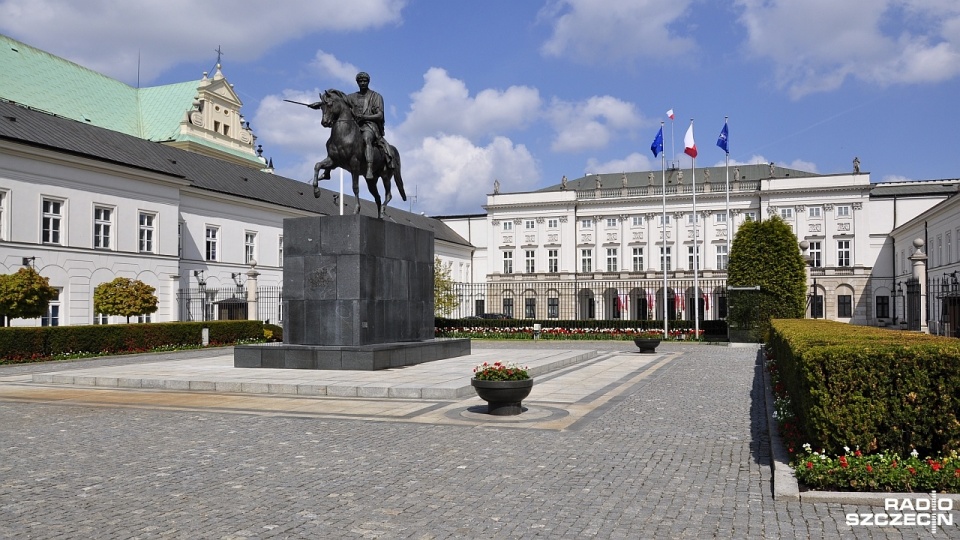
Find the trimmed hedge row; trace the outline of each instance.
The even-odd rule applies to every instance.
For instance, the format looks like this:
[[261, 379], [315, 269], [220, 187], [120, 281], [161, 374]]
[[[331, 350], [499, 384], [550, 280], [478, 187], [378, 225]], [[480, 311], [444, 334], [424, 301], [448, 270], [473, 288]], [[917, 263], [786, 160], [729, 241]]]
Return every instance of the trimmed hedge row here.
[[[663, 330], [663, 320], [598, 320], [594, 319], [582, 320], [534, 319], [452, 319], [437, 317], [434, 323], [437, 329], [468, 327], [499, 328], [533, 327], [534, 324], [539, 324], [544, 328], [587, 329], [626, 329]], [[702, 320], [700, 324], [700, 329], [706, 335], [727, 336], [727, 329], [726, 320]], [[669, 320], [669, 330], [694, 330], [694, 320]]]
[[864, 452], [885, 451], [906, 455], [915, 449], [923, 456], [960, 449], [960, 340], [923, 334], [854, 326], [835, 321], [773, 320], [768, 353], [773, 358], [795, 415], [800, 436], [814, 447], [839, 455], [844, 447], [858, 447]]
[[259, 339], [264, 338], [263, 325], [260, 321], [208, 321], [204, 322], [183, 322], [76, 326], [0, 328], [0, 363], [22, 363], [42, 360], [57, 356], [84, 353], [110, 354], [117, 353], [143, 352], [169, 346], [195, 346], [201, 344], [202, 328], [209, 328], [209, 341], [211, 345], [231, 344], [240, 340]]

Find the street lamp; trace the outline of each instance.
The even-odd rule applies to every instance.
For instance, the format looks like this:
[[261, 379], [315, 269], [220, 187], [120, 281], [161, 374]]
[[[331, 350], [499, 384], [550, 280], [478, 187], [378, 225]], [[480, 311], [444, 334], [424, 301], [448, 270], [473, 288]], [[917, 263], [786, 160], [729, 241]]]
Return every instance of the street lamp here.
[[32, 257], [22, 257], [22, 266], [27, 267], [32, 267], [32, 265], [36, 263], [35, 262], [36, 257], [34, 256], [30, 256]]

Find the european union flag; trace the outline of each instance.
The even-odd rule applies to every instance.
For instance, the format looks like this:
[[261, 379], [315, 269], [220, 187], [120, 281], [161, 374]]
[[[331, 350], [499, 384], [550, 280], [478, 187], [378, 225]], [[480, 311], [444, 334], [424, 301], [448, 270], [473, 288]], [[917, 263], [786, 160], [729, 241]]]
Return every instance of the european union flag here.
[[728, 144], [728, 125], [725, 123], [719, 136], [717, 142], [717, 146], [725, 151], [725, 153], [729, 153]]
[[650, 148], [653, 153], [654, 157], [658, 157], [659, 153], [663, 152], [663, 130], [662, 125]]

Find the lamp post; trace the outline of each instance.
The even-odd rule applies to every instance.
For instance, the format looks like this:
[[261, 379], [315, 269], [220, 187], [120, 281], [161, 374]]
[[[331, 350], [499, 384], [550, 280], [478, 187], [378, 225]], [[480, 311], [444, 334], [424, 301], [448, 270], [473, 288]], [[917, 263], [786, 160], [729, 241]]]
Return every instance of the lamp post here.
[[810, 268], [810, 275], [812, 278], [811, 304], [810, 305], [811, 318], [816, 319], [818, 318], [817, 307], [818, 294], [817, 293], [817, 279], [813, 274], [813, 270], [815, 261], [811, 254], [806, 251], [809, 249], [809, 243], [805, 240], [799, 241], [799, 245], [803, 258], [808, 268]]
[[192, 273], [197, 280], [198, 284], [198, 288], [201, 296], [202, 318], [203, 322], [207, 320], [206, 299], [206, 282], [204, 278], [204, 270], [196, 270]]

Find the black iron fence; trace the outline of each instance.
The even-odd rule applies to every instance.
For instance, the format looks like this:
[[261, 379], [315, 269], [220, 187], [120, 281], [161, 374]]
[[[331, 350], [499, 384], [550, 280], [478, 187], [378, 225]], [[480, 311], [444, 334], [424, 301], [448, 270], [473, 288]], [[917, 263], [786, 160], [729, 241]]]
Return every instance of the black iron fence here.
[[646, 280], [525, 281], [482, 283], [454, 283], [453, 290], [456, 299], [438, 315], [450, 318], [460, 318], [490, 314], [501, 314], [509, 318], [575, 320], [598, 319], [610, 320], [623, 319], [637, 320], [662, 319], [665, 313], [668, 319], [694, 319], [694, 309], [698, 309], [700, 320], [726, 319], [727, 313], [727, 297], [724, 279], [700, 279], [698, 291], [692, 279], [669, 279], [665, 290], [663, 280], [650, 279]]
[[928, 316], [929, 321], [928, 325], [930, 334], [940, 335], [960, 338], [960, 282], [956, 271], [951, 274], [945, 274], [941, 276], [928, 278], [926, 291]]
[[[247, 290], [245, 286], [231, 286], [219, 288], [192, 288], [179, 290], [177, 296], [180, 321], [226, 320], [245, 320], [249, 318], [251, 308], [247, 299]], [[282, 324], [282, 288], [276, 286], [258, 287], [257, 312], [255, 319], [276, 324]]]

